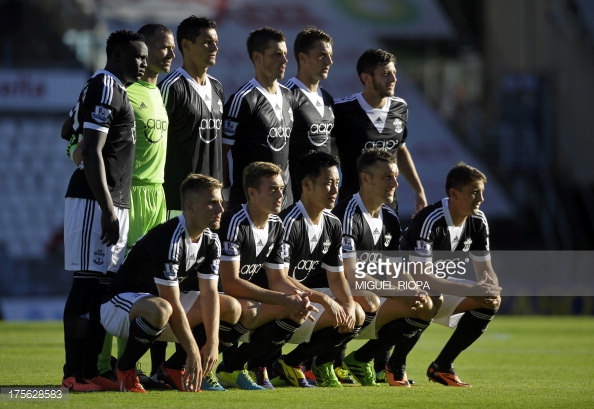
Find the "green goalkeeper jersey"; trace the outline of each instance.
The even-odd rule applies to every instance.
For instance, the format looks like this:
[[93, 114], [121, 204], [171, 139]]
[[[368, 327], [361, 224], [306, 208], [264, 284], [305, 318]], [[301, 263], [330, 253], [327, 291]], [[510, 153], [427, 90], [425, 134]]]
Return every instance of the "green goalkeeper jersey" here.
[[127, 88], [129, 99], [134, 110], [136, 125], [136, 146], [133, 173], [133, 185], [144, 184], [162, 184], [164, 180], [164, 175], [167, 141], [168, 117], [159, 89], [154, 85], [140, 80]]

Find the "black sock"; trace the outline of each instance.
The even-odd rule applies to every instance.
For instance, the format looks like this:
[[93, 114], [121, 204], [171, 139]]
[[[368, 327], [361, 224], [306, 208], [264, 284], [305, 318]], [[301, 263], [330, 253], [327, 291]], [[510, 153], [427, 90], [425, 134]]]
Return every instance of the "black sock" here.
[[203, 324], [198, 325], [192, 329], [192, 333], [197, 344], [199, 348], [202, 348], [205, 344], [207, 340], [207, 337], [205, 328]]
[[[339, 333], [335, 330], [334, 346], [327, 348], [323, 351], [316, 354], [312, 354], [315, 358], [315, 362], [317, 366], [330, 362], [334, 362], [334, 366], [341, 366], [345, 351], [347, 343], [358, 335], [362, 327], [355, 327], [351, 332], [347, 333]], [[336, 364], [336, 359], [337, 355], [340, 355], [340, 363]], [[311, 342], [313, 341], [313, 334]], [[328, 343], [332, 343], [329, 340]], [[308, 364], [311, 366], [311, 363]]]
[[[346, 355], [346, 342], [342, 346], [337, 349], [334, 353], [334, 367], [342, 367], [342, 362]], [[359, 332], [361, 332], [368, 326], [372, 323], [377, 314], [377, 310], [373, 312], [365, 312], [365, 317], [364, 321], [362, 325], [359, 329]], [[328, 357], [324, 355], [317, 358], [316, 362], [324, 363], [325, 362], [329, 362]]]
[[363, 323], [361, 327], [361, 331], [371, 324], [376, 316], [377, 315], [377, 311], [373, 311], [375, 312], [365, 312], [365, 318]]
[[103, 287], [99, 286], [94, 294], [86, 294], [90, 299], [90, 308], [89, 312], [90, 316], [89, 331], [85, 348], [83, 362], [83, 378], [91, 379], [99, 374], [98, 371], [98, 358], [102, 351], [106, 333], [105, 329], [101, 323], [100, 318], [100, 311]]
[[354, 358], [360, 362], [371, 362], [378, 350], [383, 351], [402, 341], [415, 335], [418, 330], [426, 328], [429, 322], [412, 318], [401, 318], [390, 322], [383, 326], [378, 332], [378, 338], [370, 340], [356, 351], [354, 353]]
[[[342, 366], [342, 362], [346, 355], [346, 349], [347, 347], [346, 342], [334, 351], [332, 359], [334, 360], [334, 367], [340, 367]], [[323, 354], [322, 354], [318, 357], [319, 361], [317, 362], [322, 362], [322, 359], [324, 362], [328, 362], [327, 357]]]
[[228, 371], [233, 372], [233, 371], [242, 369], [247, 361], [249, 368], [265, 366], [267, 359], [280, 349], [290, 338], [299, 327], [299, 324], [289, 319], [282, 319], [269, 322], [256, 329], [251, 335], [249, 343], [244, 343], [225, 358], [225, 366]]
[[413, 348], [416, 344], [424, 331], [424, 329], [420, 329], [415, 335], [411, 337], [401, 341], [400, 343], [396, 344], [392, 353], [386, 361], [384, 361], [384, 365], [388, 367], [392, 371], [404, 369], [406, 365], [406, 359], [408, 355]]
[[162, 363], [164, 362], [166, 358], [167, 342], [161, 341], [154, 341], [150, 348], [151, 364], [151, 375], [154, 375], [157, 371]]
[[[301, 324], [295, 322], [289, 319], [283, 319], [274, 321], [261, 327], [263, 330], [268, 324], [273, 324], [259, 334], [257, 329], [252, 336], [249, 345], [254, 344], [254, 348], [247, 348], [253, 353], [246, 355], [248, 357], [247, 365], [248, 368], [264, 367], [269, 362], [269, 358], [281, 351], [283, 346], [294, 334]], [[258, 344], [262, 344], [260, 347]]]
[[335, 328], [330, 327], [326, 328], [323, 328], [312, 334], [310, 341], [299, 344], [295, 349], [285, 356], [284, 360], [286, 364], [296, 367], [303, 363], [308, 357], [316, 356], [319, 354], [329, 350], [333, 350], [342, 344], [346, 338], [352, 338], [351, 333], [341, 333]]
[[458, 355], [478, 339], [486, 330], [489, 324], [497, 312], [497, 310], [485, 309], [477, 309], [465, 312], [461, 318], [454, 332], [438, 356], [435, 361], [439, 368], [446, 369], [450, 369]]
[[[96, 311], [91, 314], [92, 302], [99, 302], [95, 294], [100, 294], [99, 273], [85, 272], [75, 272], [73, 276], [72, 286], [65, 304], [63, 318], [65, 354], [64, 377], [77, 376], [82, 377], [84, 368], [89, 366], [89, 360], [87, 356], [88, 351], [88, 345], [91, 340], [91, 337], [96, 335], [98, 328], [96, 324], [92, 324], [91, 320], [97, 320]], [[101, 346], [95, 357], [95, 370], [96, 372], [97, 359]], [[99, 321], [98, 325], [102, 327]]]
[[249, 332], [249, 330], [239, 323], [233, 325], [227, 322], [221, 321], [219, 326], [219, 330], [220, 350], [224, 350], [224, 349], [232, 344], [236, 343], [245, 333]]
[[175, 351], [165, 362], [164, 366], [167, 368], [179, 370], [184, 369], [187, 355], [181, 344], [175, 342]]
[[384, 349], [377, 352], [376, 353], [373, 359], [374, 361], [374, 369], [376, 373], [381, 371], [384, 370], [390, 356], [391, 347], [389, 347]]
[[165, 328], [157, 328], [151, 325], [148, 321], [141, 317], [138, 317], [130, 322], [129, 336], [123, 353], [117, 364], [117, 368], [123, 371], [134, 369], [138, 360], [148, 351], [153, 342], [162, 332]]
[[[187, 353], [179, 343], [175, 343], [175, 352], [171, 356], [165, 363], [165, 367], [167, 368], [180, 370], [184, 368], [187, 356]], [[197, 344], [200, 349], [205, 345], [206, 341], [206, 336], [204, 324], [200, 324], [192, 329], [192, 333]]]

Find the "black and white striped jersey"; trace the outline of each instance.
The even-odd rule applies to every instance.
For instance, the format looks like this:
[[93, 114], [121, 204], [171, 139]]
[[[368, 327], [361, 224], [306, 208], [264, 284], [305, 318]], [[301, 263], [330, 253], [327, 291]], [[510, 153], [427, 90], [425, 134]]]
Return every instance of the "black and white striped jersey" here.
[[470, 252], [470, 256], [477, 261], [484, 261], [490, 259], [489, 238], [489, 231], [487, 219], [482, 211], [468, 217], [462, 226], [458, 228], [453, 224], [448, 205], [448, 197], [426, 207], [417, 213], [403, 233], [400, 242], [401, 250], [414, 252], [417, 259], [425, 261], [431, 261], [434, 251], [455, 251]]
[[182, 68], [178, 68], [162, 80], [159, 85], [169, 120], [168, 138], [164, 188], [166, 197], [167, 206], [168, 210], [181, 210], [179, 187], [184, 178], [190, 173], [198, 173], [207, 175], [222, 181], [222, 127], [224, 92], [221, 83], [213, 77], [207, 74], [206, 85], [200, 85]]
[[407, 136], [408, 106], [403, 99], [396, 97], [388, 98], [386, 105], [379, 109], [373, 109], [364, 99], [361, 93], [357, 93], [348, 97], [335, 100], [334, 110], [335, 118], [335, 125], [333, 132], [336, 142], [341, 163], [342, 180], [339, 195], [339, 199], [346, 199], [359, 190], [359, 180], [356, 166], [356, 162], [363, 150], [371, 148], [387, 149], [395, 155], [398, 148], [406, 142]]
[[284, 230], [281, 220], [277, 215], [270, 215], [265, 229], [259, 229], [254, 225], [249, 216], [246, 205], [243, 204], [233, 210], [224, 212], [218, 232], [222, 245], [221, 261], [229, 261], [240, 260], [240, 270], [239, 277], [264, 288], [268, 288], [268, 280], [264, 267], [281, 270], [284, 268], [284, 256], [282, 252], [282, 242]]
[[285, 228], [285, 232], [283, 240], [284, 252], [287, 256], [285, 263], [290, 275], [309, 288], [329, 288], [327, 273], [339, 273], [343, 271], [343, 266], [341, 250], [342, 228], [339, 219], [328, 211], [324, 211], [318, 225], [313, 225], [303, 205], [300, 201], [284, 210], [279, 215]]
[[[106, 181], [114, 205], [123, 208], [129, 208], [136, 138], [136, 131], [134, 113], [124, 86], [118, 78], [108, 71], [99, 69], [87, 82], [81, 92], [77, 103], [69, 114], [74, 132], [73, 138], [76, 143], [83, 134], [83, 129], [90, 129], [106, 133], [107, 137], [102, 150]], [[88, 183], [84, 170], [77, 168], [71, 177], [65, 197], [89, 199], [95, 200], [94, 196]]]
[[[119, 270], [115, 275], [104, 299], [108, 300], [117, 294], [125, 292], [143, 292], [158, 295], [156, 284], [168, 286], [183, 286], [185, 280], [197, 282], [197, 278], [219, 280], [219, 264], [221, 252], [221, 246], [217, 235], [208, 229], [204, 231], [197, 243], [192, 243], [186, 231], [184, 215], [180, 215], [161, 224], [152, 229], [134, 244]], [[198, 284], [190, 290], [199, 290]]]
[[293, 125], [293, 111], [295, 107], [295, 99], [290, 90], [278, 83], [278, 92], [274, 95], [268, 93], [256, 80], [252, 79], [244, 85], [226, 101], [224, 108], [223, 143], [231, 146], [232, 164], [232, 184], [229, 201], [229, 206], [234, 207], [246, 201], [242, 184], [242, 171], [249, 164], [256, 161], [270, 162], [279, 166], [283, 172], [283, 178], [286, 188], [283, 200], [283, 208], [293, 203], [289, 171], [289, 142]]
[[356, 257], [356, 251], [393, 251], [398, 250], [401, 231], [401, 225], [395, 211], [386, 205], [382, 205], [380, 217], [376, 218], [372, 218], [362, 202], [360, 195], [356, 193], [348, 200], [344, 200], [338, 203], [332, 211], [342, 222], [343, 235], [342, 244], [343, 258]]
[[[294, 111], [294, 125], [291, 133], [289, 155], [289, 165], [291, 169], [295, 169], [305, 154], [312, 150], [331, 153], [331, 134], [334, 126], [333, 97], [321, 86], [316, 93], [311, 92], [301, 81], [294, 77], [285, 84], [295, 96], [297, 107]], [[294, 201], [300, 200], [300, 183], [295, 178], [294, 172], [292, 178]]]

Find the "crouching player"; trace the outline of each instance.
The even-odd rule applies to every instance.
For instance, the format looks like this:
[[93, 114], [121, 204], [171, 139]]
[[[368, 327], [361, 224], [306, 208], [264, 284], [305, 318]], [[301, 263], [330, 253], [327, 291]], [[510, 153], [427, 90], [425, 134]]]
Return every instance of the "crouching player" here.
[[338, 159], [328, 153], [312, 151], [304, 156], [296, 170], [296, 178], [300, 183], [300, 201], [279, 213], [285, 228], [283, 244], [287, 258], [286, 265], [292, 280], [305, 291], [314, 291], [311, 300], [320, 299], [320, 304], [313, 303], [320, 311], [315, 315], [316, 321], [306, 321], [296, 332], [289, 342], [299, 344], [293, 351], [277, 360], [273, 368], [285, 379], [297, 387], [297, 379], [305, 378], [300, 365], [313, 355], [312, 370], [319, 386], [332, 387], [342, 387], [333, 367], [335, 353], [338, 348], [356, 336], [366, 321], [366, 312], [373, 316], [379, 305], [379, 299], [371, 292], [360, 299], [362, 306], [354, 300], [344, 273], [341, 253], [342, 227], [339, 219], [328, 211], [334, 207], [338, 192], [339, 178]]
[[[487, 220], [484, 213], [478, 209], [484, 200], [483, 194], [487, 177], [477, 169], [464, 163], [458, 163], [447, 173], [445, 189], [447, 197], [438, 202], [428, 206], [417, 214], [403, 233], [400, 243], [401, 251], [411, 251], [410, 260], [432, 263], [438, 251], [449, 254], [447, 259], [458, 257], [461, 261], [469, 253], [475, 271], [476, 281], [449, 277], [445, 279], [433, 274], [426, 274], [422, 276], [429, 284], [434, 302], [438, 309], [434, 322], [451, 327], [456, 329], [435, 360], [427, 368], [427, 375], [430, 380], [447, 386], [470, 387], [468, 383], [461, 381], [454, 370], [453, 363], [459, 354], [475, 342], [485, 331], [497, 312], [501, 301], [498, 280], [492, 265], [489, 247], [489, 232]], [[404, 345], [397, 347], [388, 362], [386, 367], [398, 367], [405, 362], [406, 356], [421, 335], [421, 330]], [[435, 291], [444, 295], [442, 297], [434, 296]]]
[[[218, 229], [223, 211], [220, 182], [213, 178], [197, 174], [191, 174], [181, 183], [182, 214], [152, 229], [134, 245], [112, 282], [101, 306], [101, 323], [110, 334], [128, 339], [124, 352], [117, 363], [116, 372], [121, 391], [146, 393], [136, 374], [136, 363], [148, 350], [155, 340], [178, 342], [182, 346], [184, 361], [175, 368], [162, 368], [170, 385], [180, 390], [195, 392], [199, 391], [203, 377], [211, 372], [217, 363], [219, 351], [219, 320], [222, 326], [231, 327], [238, 321], [241, 311], [240, 304], [234, 298], [218, 294], [219, 261], [221, 252], [218, 236], [210, 229]], [[198, 275], [198, 291], [180, 293], [179, 283], [192, 275]], [[195, 336], [201, 332], [206, 335], [203, 345], [198, 345]]]
[[[352, 198], [338, 203], [333, 212], [342, 221], [343, 231], [343, 253], [346, 275], [351, 284], [357, 275], [356, 266], [360, 258], [358, 253], [381, 256], [385, 251], [397, 251], [399, 246], [398, 242], [401, 232], [400, 222], [396, 214], [388, 205], [392, 203], [398, 185], [397, 178], [399, 173], [395, 156], [387, 150], [374, 148], [364, 151], [357, 160], [357, 168], [359, 176], [359, 191]], [[372, 362], [378, 350], [385, 351], [406, 341], [428, 326], [434, 314], [433, 303], [424, 291], [403, 291], [396, 286], [392, 289], [383, 289], [376, 277], [367, 274], [358, 281], [366, 285], [367, 289], [373, 288], [380, 297], [380, 307], [374, 320], [358, 337], [369, 341], [345, 357], [342, 364], [362, 386], [377, 386], [376, 377]], [[386, 368], [386, 376], [391, 386], [410, 387], [412, 382], [407, 377], [405, 364], [398, 367]]]

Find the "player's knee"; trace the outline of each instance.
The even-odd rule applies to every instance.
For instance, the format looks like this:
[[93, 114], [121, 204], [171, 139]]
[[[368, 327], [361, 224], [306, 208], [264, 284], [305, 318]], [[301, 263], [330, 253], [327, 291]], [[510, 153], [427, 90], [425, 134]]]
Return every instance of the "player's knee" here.
[[229, 323], [234, 324], [238, 322], [241, 316], [242, 311], [242, 307], [240, 303], [235, 298], [228, 296], [224, 296], [222, 295], [219, 297], [220, 301], [220, 314], [221, 320]]
[[169, 319], [172, 315], [173, 309], [171, 305], [168, 301], [164, 299], [159, 297], [155, 297], [152, 301], [153, 306], [150, 317], [147, 317], [147, 320], [153, 325], [158, 328], [162, 328], [168, 323]]
[[260, 311], [260, 306], [257, 302], [249, 300], [242, 300], [240, 303], [241, 309], [239, 321], [244, 327], [249, 328], [254, 328], [254, 324], [257, 320], [259, 311]]
[[365, 294], [358, 296], [356, 300], [360, 305], [364, 312], [368, 313], [372, 313], [377, 311], [380, 307], [381, 303], [379, 297], [375, 294], [371, 292], [365, 292]]

